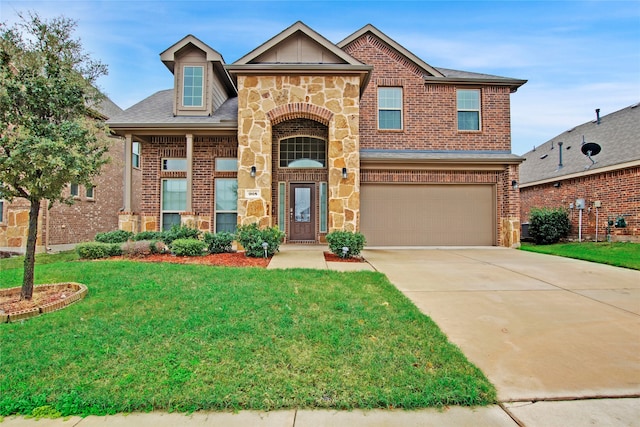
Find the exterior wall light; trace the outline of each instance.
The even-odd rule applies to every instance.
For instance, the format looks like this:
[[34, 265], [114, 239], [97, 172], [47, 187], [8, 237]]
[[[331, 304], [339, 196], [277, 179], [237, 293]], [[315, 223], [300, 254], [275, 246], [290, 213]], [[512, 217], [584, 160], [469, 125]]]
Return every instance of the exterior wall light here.
[[251, 177], [255, 177], [256, 175], [256, 166], [252, 166], [250, 171], [250, 175]]
[[342, 178], [345, 179], [347, 178], [347, 169], [348, 168], [344, 167], [342, 169]]
[[512, 180], [511, 183], [512, 188], [513, 190], [517, 190], [518, 188], [518, 184], [516, 180]]

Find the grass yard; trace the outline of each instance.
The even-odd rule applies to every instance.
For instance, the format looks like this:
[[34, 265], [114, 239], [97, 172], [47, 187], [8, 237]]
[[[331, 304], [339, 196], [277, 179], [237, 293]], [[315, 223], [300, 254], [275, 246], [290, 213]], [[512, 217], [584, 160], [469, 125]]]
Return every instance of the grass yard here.
[[[497, 401], [494, 387], [440, 331], [436, 325], [390, 284], [383, 274], [368, 272], [344, 273], [322, 270], [276, 270], [140, 263], [128, 261], [72, 261], [36, 265], [36, 283], [75, 281], [90, 287], [86, 299], [63, 310], [18, 323], [0, 325], [0, 415], [52, 412], [64, 415], [82, 415], [155, 410], [174, 411], [304, 408], [417, 408], [448, 405], [484, 405]], [[3, 259], [0, 263], [0, 287], [20, 286], [22, 268], [9, 268]]]
[[582, 242], [578, 243], [561, 243], [550, 245], [538, 245], [527, 243], [522, 244], [521, 249], [528, 251], [561, 256], [617, 266], [640, 270], [640, 244], [623, 242], [609, 243]]

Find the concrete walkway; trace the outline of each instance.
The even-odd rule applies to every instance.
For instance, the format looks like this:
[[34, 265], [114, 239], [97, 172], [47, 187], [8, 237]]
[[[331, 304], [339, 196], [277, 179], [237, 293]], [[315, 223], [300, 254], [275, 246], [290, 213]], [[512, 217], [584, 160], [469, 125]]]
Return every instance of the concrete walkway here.
[[2, 427], [36, 426], [41, 427], [77, 426], [82, 427], [246, 426], [285, 427], [330, 426], [490, 426], [494, 427], [640, 426], [640, 272], [579, 261], [500, 248], [367, 249], [363, 253], [367, 263], [333, 263], [324, 261], [325, 245], [298, 246], [284, 245], [270, 263], [269, 268], [308, 268], [344, 271], [357, 270], [376, 270], [383, 273], [448, 335], [497, 387], [501, 404], [483, 408], [455, 407], [414, 411], [395, 410], [347, 411], [297, 410], [265, 412], [243, 411], [236, 414], [200, 412], [191, 415], [158, 413], [31, 421], [20, 417], [5, 417]]

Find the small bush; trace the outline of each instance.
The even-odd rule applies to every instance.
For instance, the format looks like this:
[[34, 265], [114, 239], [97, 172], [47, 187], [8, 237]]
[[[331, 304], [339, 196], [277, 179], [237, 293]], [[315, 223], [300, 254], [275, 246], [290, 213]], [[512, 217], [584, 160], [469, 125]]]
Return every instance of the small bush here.
[[173, 225], [170, 230], [167, 230], [162, 233], [162, 239], [166, 244], [170, 246], [174, 240], [181, 239], [199, 239], [201, 232], [194, 228], [189, 227], [185, 225]]
[[153, 254], [162, 254], [170, 252], [168, 247], [163, 241], [159, 240], [150, 240], [152, 241], [148, 241], [149, 245], [150, 253]]
[[147, 241], [162, 240], [162, 232], [156, 231], [144, 231], [139, 233], [138, 233], [133, 236], [133, 240], [138, 241]]
[[118, 256], [122, 254], [119, 243], [86, 242], [76, 245], [76, 250], [80, 258], [85, 259], [94, 259], [107, 258], [111, 256]]
[[132, 241], [126, 242], [121, 245], [122, 254], [129, 256], [140, 256], [152, 254], [157, 253], [161, 253], [168, 252], [168, 248], [163, 242], [155, 240], [141, 240], [137, 241]]
[[106, 243], [123, 243], [127, 241], [133, 237], [133, 233], [128, 231], [120, 230], [116, 230], [114, 231], [106, 232], [102, 233], [98, 233], [95, 237], [95, 242]]
[[[364, 235], [358, 232], [338, 231], [334, 231], [327, 234], [326, 237], [331, 252], [341, 258], [351, 258], [360, 254], [366, 242]], [[343, 247], [349, 248], [346, 254], [343, 250]]]
[[177, 239], [172, 242], [171, 246], [171, 250], [175, 255], [180, 256], [201, 256], [207, 244], [203, 241], [195, 239]]
[[220, 232], [215, 234], [207, 233], [204, 234], [204, 242], [206, 243], [208, 252], [213, 254], [224, 253], [228, 253], [233, 251], [232, 244], [235, 239], [234, 234], [226, 232]]
[[248, 225], [238, 226], [236, 237], [245, 250], [245, 255], [249, 257], [265, 257], [265, 251], [262, 245], [264, 241], [268, 244], [267, 249], [267, 257], [272, 256], [279, 250], [279, 246], [285, 234], [276, 227], [270, 227], [262, 229], [259, 229], [257, 223]]
[[551, 244], [556, 243], [562, 238], [566, 238], [571, 228], [568, 212], [562, 208], [534, 208], [530, 211], [529, 220], [529, 234], [534, 240], [536, 244]]

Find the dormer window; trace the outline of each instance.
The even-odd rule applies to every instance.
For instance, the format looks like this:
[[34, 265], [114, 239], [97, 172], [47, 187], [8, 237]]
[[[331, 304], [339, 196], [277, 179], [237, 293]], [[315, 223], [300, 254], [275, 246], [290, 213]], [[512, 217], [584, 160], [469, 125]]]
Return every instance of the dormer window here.
[[200, 66], [185, 66], [183, 74], [183, 101], [182, 103], [184, 107], [203, 107], [203, 102], [204, 72], [204, 67]]

